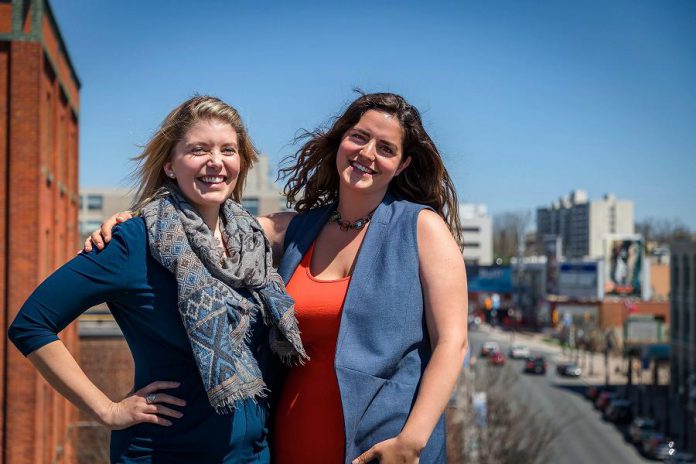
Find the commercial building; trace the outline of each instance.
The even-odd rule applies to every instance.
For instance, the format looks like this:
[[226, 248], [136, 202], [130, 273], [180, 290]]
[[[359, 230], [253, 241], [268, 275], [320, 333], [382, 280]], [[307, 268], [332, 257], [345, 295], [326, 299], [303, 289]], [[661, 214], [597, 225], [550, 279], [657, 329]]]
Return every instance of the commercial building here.
[[[13, 320], [22, 304], [38, 284], [53, 270], [73, 256], [79, 241], [77, 226], [78, 206], [78, 147], [80, 83], [50, 6], [45, 0], [0, 1], [0, 219], [0, 334], [0, 405], [0, 463], [24, 464], [35, 463], [73, 463], [76, 457], [75, 426], [78, 420], [77, 410], [49, 386], [36, 370], [6, 338], [7, 324]], [[78, 355], [79, 349], [75, 324], [62, 331], [61, 338], [71, 352]]]
[[562, 256], [570, 258], [590, 257], [595, 258], [605, 256], [604, 239], [607, 234], [626, 235], [634, 233], [634, 224], [633, 201], [619, 200], [612, 194], [607, 194], [600, 200], [588, 200], [587, 193], [582, 190], [576, 190], [571, 192], [569, 196], [565, 196], [554, 202], [548, 207], [537, 208], [537, 246], [542, 250], [545, 237], [554, 236], [560, 237], [562, 241]]
[[466, 264], [471, 265], [482, 265], [484, 266], [493, 264], [493, 249], [492, 244], [493, 240], [492, 221], [491, 217], [488, 215], [486, 206], [482, 204], [473, 204], [461, 203], [458, 210], [460, 222], [460, 228], [463, 238], [463, 253]]

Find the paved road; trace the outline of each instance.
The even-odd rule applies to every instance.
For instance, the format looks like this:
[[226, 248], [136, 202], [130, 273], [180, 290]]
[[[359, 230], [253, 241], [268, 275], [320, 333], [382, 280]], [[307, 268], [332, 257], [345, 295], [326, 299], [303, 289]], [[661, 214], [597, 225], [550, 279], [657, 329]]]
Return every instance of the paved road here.
[[[548, 462], [555, 464], [577, 464], [600, 463], [605, 464], [642, 463], [653, 462], [642, 458], [631, 444], [625, 441], [619, 429], [613, 424], [603, 421], [600, 414], [583, 396], [584, 386], [582, 379], [563, 378], [556, 375], [555, 371], [556, 361], [560, 360], [560, 349], [539, 343], [530, 346], [533, 355], [542, 355], [546, 357], [548, 364], [547, 374], [542, 376], [522, 374], [524, 360], [509, 360], [503, 369], [511, 369], [517, 376], [517, 382], [511, 387], [510, 398], [525, 402], [532, 411], [537, 411], [558, 429], [552, 451], [552, 455]], [[511, 335], [493, 332], [471, 331], [470, 340], [473, 355], [477, 356], [484, 341], [493, 340], [499, 343], [503, 352], [507, 355]]]

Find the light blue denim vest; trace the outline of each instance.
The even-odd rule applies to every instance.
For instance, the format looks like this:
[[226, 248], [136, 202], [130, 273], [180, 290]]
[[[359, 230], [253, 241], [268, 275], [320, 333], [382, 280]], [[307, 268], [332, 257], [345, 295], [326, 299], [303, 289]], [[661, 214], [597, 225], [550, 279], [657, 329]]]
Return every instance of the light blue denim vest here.
[[[415, 400], [422, 374], [431, 355], [431, 347], [424, 317], [422, 288], [420, 283], [417, 238], [417, 215], [426, 206], [396, 199], [388, 193], [373, 215], [358, 255], [342, 312], [334, 365], [341, 396], [345, 431], [345, 463], [350, 463], [355, 458], [378, 442], [394, 437], [401, 432]], [[279, 275], [287, 282], [335, 208], [335, 204], [297, 215], [289, 225], [285, 238], [285, 252], [279, 268]], [[419, 461], [424, 464], [446, 463], [444, 415], [438, 422]]]

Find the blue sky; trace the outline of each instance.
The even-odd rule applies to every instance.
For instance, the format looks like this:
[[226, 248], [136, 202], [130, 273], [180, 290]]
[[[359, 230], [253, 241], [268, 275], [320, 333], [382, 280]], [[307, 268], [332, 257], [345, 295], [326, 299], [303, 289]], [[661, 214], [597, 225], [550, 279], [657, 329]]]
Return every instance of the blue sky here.
[[82, 186], [127, 186], [130, 160], [169, 110], [195, 92], [217, 95], [239, 109], [258, 148], [270, 157], [272, 165], [294, 150], [291, 141], [299, 128], [312, 129], [330, 119], [355, 97], [352, 89], [399, 92], [422, 111], [426, 127], [442, 152], [462, 200], [487, 204], [492, 213], [542, 206], [575, 188], [585, 188], [592, 199], [613, 191], [619, 198], [635, 200], [635, 217], [678, 218], [696, 230], [696, 3], [688, 0], [538, 1], [534, 0], [431, 2], [381, 0], [366, 2], [203, 1], [199, 2], [132, 1], [107, 2], [56, 0], [51, 2], [81, 82], [80, 182]]

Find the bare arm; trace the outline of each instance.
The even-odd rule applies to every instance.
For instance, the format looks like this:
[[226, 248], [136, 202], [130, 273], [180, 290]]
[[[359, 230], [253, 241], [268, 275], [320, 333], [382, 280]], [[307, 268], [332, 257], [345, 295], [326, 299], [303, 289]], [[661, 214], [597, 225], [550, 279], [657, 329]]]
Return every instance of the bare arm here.
[[[61, 394], [83, 411], [93, 416], [102, 424], [111, 429], [123, 429], [139, 423], [146, 422], [167, 426], [173, 425], [170, 421], [156, 414], [178, 418], [184, 415], [161, 404], [166, 403], [182, 406], [186, 402], [160, 391], [180, 386], [178, 382], [158, 381], [150, 384], [119, 402], [113, 402], [89, 380], [65, 346], [61, 341], [54, 341], [29, 354], [28, 358], [47, 381]], [[156, 393], [154, 404], [148, 404], [146, 397], [152, 393]]]
[[285, 234], [292, 219], [296, 214], [295, 212], [279, 212], [263, 216], [257, 218], [270, 242], [272, 249], [274, 265], [277, 266], [282, 258], [284, 249], [284, 244]]
[[417, 397], [404, 428], [398, 436], [377, 444], [353, 462], [366, 463], [378, 458], [382, 463], [403, 462], [418, 462], [418, 457], [425, 446], [451, 395], [458, 379], [467, 349], [467, 330], [466, 315], [468, 306], [465, 268], [462, 254], [443, 220], [435, 213], [429, 210], [422, 210], [418, 219], [418, 242], [420, 265], [420, 276], [424, 297], [426, 322], [433, 350], [431, 358], [424, 372]]

